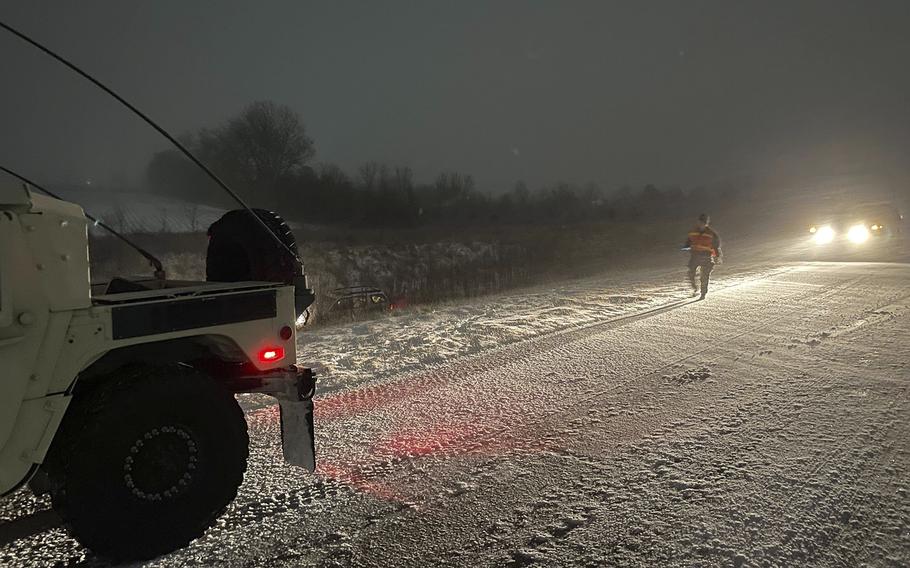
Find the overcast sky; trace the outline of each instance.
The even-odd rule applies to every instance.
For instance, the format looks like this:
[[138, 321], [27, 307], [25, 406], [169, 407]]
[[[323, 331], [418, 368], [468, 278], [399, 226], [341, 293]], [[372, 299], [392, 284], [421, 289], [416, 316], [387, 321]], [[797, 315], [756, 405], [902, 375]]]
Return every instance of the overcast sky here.
[[[894, 170], [910, 167], [910, 1], [663, 2], [491, 1], [336, 2], [264, 1], [55, 2], [3, 0], [0, 18], [77, 62], [176, 133], [216, 125], [255, 99], [270, 99], [298, 110], [316, 144], [316, 160], [334, 162], [349, 170], [368, 159], [411, 166], [421, 181], [444, 169], [473, 173], [482, 188], [496, 190], [523, 178], [532, 187], [560, 180], [611, 184], [656, 182], [690, 185], [729, 177], [783, 171], [819, 175], [846, 167]], [[96, 90], [15, 39], [0, 33], [0, 161], [43, 181], [83, 178], [136, 180], [151, 151], [164, 147], [154, 134]]]

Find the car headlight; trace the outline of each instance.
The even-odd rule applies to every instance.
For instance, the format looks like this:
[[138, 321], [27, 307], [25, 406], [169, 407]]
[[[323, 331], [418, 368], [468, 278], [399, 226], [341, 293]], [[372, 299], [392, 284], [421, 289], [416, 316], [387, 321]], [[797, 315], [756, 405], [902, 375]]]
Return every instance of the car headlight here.
[[815, 226], [811, 226], [809, 229], [809, 233], [811, 234], [815, 234], [817, 231], [817, 227]]
[[864, 242], [869, 238], [870, 234], [868, 230], [865, 225], [855, 225], [850, 228], [848, 232], [847, 237], [850, 241], [856, 244], [860, 244]]
[[827, 244], [833, 241], [835, 236], [835, 233], [832, 227], [826, 225], [818, 228], [814, 233], [814, 242], [819, 245]]
[[873, 224], [870, 228], [873, 232], [882, 230], [883, 228], [883, 226], [879, 224]]

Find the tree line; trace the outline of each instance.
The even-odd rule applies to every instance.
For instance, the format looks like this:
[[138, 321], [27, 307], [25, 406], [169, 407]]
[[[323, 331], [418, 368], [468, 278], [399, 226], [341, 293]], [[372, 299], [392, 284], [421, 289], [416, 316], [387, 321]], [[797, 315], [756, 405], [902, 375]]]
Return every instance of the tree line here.
[[[628, 186], [607, 190], [596, 184], [559, 183], [531, 190], [522, 180], [507, 190], [494, 193], [480, 190], [470, 174], [451, 171], [442, 172], [430, 183], [417, 182], [410, 167], [367, 162], [351, 173], [331, 163], [314, 163], [315, 146], [298, 114], [286, 106], [267, 101], [254, 102], [220, 126], [185, 135], [181, 141], [253, 205], [276, 210], [289, 219], [313, 224], [392, 228], [534, 223], [572, 223], [624, 219], [639, 219], [678, 215], [741, 198], [741, 190], [732, 185], [684, 190], [680, 187]], [[203, 173], [174, 149], [155, 153], [147, 167], [147, 180], [153, 191], [198, 203], [210, 200], [215, 190]]]

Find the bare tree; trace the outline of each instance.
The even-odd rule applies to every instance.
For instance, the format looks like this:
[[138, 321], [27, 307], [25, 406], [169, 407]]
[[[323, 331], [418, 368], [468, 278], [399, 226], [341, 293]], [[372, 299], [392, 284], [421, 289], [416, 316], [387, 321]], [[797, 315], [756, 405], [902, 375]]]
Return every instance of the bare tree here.
[[530, 191], [524, 181], [519, 180], [515, 184], [512, 191], [514, 194], [516, 199], [519, 204], [523, 205], [527, 204], [530, 197]]
[[335, 187], [349, 184], [350, 180], [345, 172], [337, 165], [329, 163], [320, 163], [317, 169], [318, 178], [323, 185]]
[[365, 163], [358, 168], [358, 177], [365, 190], [371, 190], [375, 189], [378, 183], [381, 170], [380, 164], [374, 161], [370, 161]]
[[394, 170], [394, 181], [393, 181], [395, 189], [404, 191], [413, 189], [413, 172], [409, 167], [403, 166], [396, 166]]
[[444, 203], [449, 203], [470, 198], [475, 188], [473, 177], [469, 175], [462, 174], [455, 172], [443, 172], [438, 175], [434, 184], [436, 191]]
[[258, 101], [246, 106], [239, 115], [217, 129], [201, 131], [197, 144], [201, 154], [212, 161], [218, 169], [256, 189], [272, 189], [281, 178], [297, 172], [315, 155], [313, 142], [306, 134], [304, 125], [299, 117], [291, 108], [268, 101]]

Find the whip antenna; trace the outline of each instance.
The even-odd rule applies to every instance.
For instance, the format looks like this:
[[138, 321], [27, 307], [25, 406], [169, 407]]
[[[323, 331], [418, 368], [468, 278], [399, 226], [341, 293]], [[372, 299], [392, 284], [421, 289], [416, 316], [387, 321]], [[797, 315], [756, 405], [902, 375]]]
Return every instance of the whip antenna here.
[[[155, 277], [163, 280], [165, 276], [165, 272], [162, 262], [151, 253], [146, 250], [102, 221], [83, 211], [86, 218], [93, 222], [93, 224], [109, 232], [116, 237], [132, 248], [142, 256], [148, 260], [155, 269]], [[0, 171], [4, 172], [24, 182], [27, 186], [31, 186], [49, 196], [56, 199], [63, 200], [63, 198], [31, 180], [6, 167], [0, 165]]]
[[277, 243], [293, 257], [299, 266], [302, 266], [302, 262], [294, 251], [282, 241], [262, 219], [223, 181], [216, 174], [175, 138], [148, 116], [109, 87], [73, 63], [28, 36], [0, 20], [0, 27], [44, 53], [70, 69], [112, 97], [145, 122], [176, 147], [181, 153], [204, 171], [216, 184], [233, 198], [243, 209], [247, 211], [272, 238]]

